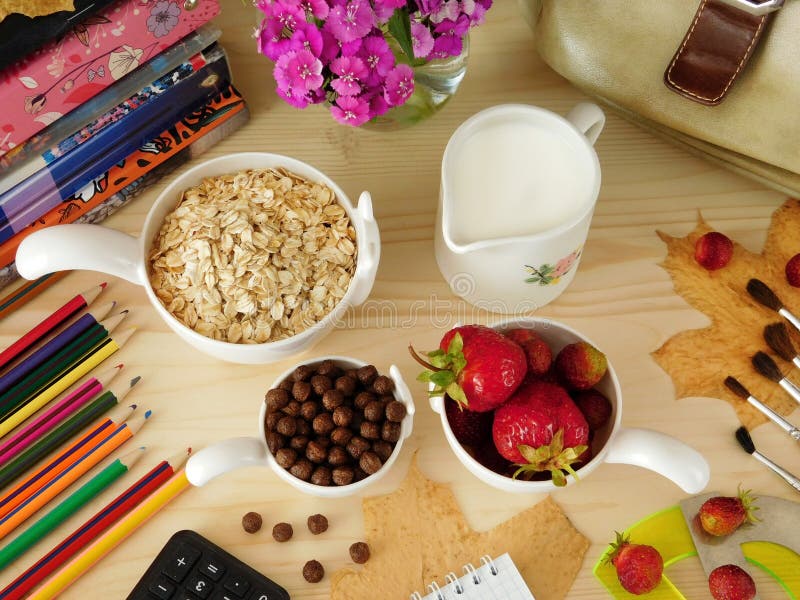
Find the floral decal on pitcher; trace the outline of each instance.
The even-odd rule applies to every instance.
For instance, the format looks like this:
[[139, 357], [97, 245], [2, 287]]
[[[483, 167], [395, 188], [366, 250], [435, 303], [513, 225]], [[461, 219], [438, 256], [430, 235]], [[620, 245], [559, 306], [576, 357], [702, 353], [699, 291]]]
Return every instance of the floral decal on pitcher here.
[[582, 247], [580, 247], [568, 255], [562, 258], [554, 265], [547, 263], [543, 264], [538, 267], [534, 267], [530, 265], [525, 265], [525, 269], [530, 276], [525, 279], [525, 283], [537, 283], [541, 286], [558, 284], [560, 279], [570, 271], [580, 257], [582, 251]]

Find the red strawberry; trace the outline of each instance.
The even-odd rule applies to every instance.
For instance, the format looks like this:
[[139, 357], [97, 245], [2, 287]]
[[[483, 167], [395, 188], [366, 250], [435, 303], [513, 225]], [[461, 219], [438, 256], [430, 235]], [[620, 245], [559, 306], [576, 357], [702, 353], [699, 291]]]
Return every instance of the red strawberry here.
[[604, 354], [589, 343], [581, 341], [565, 346], [558, 354], [555, 361], [556, 370], [559, 376], [568, 387], [579, 390], [586, 390], [597, 384], [607, 372], [607, 360]]
[[717, 270], [726, 266], [731, 260], [734, 248], [731, 240], [723, 234], [718, 232], [709, 232], [700, 237], [696, 242], [695, 247], [695, 259], [701, 266], [708, 270]]
[[477, 461], [483, 466], [494, 472], [502, 475], [509, 476], [513, 473], [515, 469], [514, 465], [499, 454], [491, 439], [489, 437], [476, 451], [474, 456]]
[[473, 446], [480, 446], [491, 437], [491, 433], [493, 416], [491, 412], [477, 412], [461, 408], [457, 402], [445, 396], [445, 409], [446, 417], [456, 439], [462, 444]]
[[553, 483], [558, 486], [566, 485], [566, 478], [562, 469], [575, 476], [575, 472], [571, 465], [587, 450], [589, 437], [588, 424], [578, 408], [563, 388], [546, 382], [534, 381], [522, 385], [507, 402], [495, 410], [492, 434], [497, 451], [507, 459], [517, 464], [518, 468], [515, 477], [528, 472], [550, 471]]
[[789, 284], [794, 287], [800, 287], [800, 252], [791, 258], [787, 262], [785, 266], [785, 275]]
[[430, 382], [435, 385], [431, 395], [447, 394], [455, 401], [475, 412], [491, 411], [508, 399], [524, 379], [527, 369], [525, 353], [520, 346], [494, 330], [481, 325], [471, 325], [456, 328], [447, 332], [442, 339], [438, 350], [427, 353], [428, 363], [424, 360], [409, 346], [412, 357], [428, 369], [416, 377], [419, 381]]
[[531, 329], [519, 328], [505, 332], [506, 337], [512, 340], [521, 346], [525, 353], [527, 358], [529, 375], [541, 376], [548, 372], [552, 363], [552, 352], [548, 344], [538, 335]]
[[612, 412], [612, 407], [608, 398], [598, 391], [594, 389], [573, 392], [571, 396], [586, 419], [591, 431], [596, 431], [603, 427], [608, 421]]
[[750, 490], [743, 491], [740, 486], [737, 497], [727, 497], [719, 496], [710, 498], [700, 507], [699, 512], [700, 523], [705, 531], [714, 536], [728, 536], [746, 522], [755, 522], [756, 518], [753, 513], [759, 508], [753, 505], [755, 498], [751, 497]]
[[756, 586], [751, 576], [746, 571], [735, 565], [729, 564], [715, 568], [711, 573], [709, 577], [709, 589], [714, 600], [752, 600], [756, 594]]
[[615, 566], [619, 582], [625, 590], [632, 594], [639, 595], [647, 593], [656, 588], [661, 580], [663, 572], [663, 559], [659, 552], [653, 547], [648, 545], [630, 543], [629, 538], [617, 532], [616, 542], [612, 544], [613, 551], [607, 559]]

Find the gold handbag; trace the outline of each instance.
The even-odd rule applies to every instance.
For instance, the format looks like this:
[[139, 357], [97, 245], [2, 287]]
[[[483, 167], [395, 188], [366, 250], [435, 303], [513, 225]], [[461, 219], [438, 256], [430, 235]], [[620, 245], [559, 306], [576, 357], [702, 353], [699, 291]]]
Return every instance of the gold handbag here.
[[769, 0], [761, 5], [755, 0], [698, 0], [610, 0], [520, 0], [534, 31], [536, 47], [545, 62], [579, 88], [629, 120], [693, 152], [776, 189], [792, 194], [800, 193], [800, 0]]

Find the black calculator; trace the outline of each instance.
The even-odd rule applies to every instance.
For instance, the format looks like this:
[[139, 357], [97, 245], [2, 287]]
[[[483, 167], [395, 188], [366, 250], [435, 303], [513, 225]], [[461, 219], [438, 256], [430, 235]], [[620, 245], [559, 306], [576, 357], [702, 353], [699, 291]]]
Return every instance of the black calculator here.
[[196, 532], [182, 529], [171, 537], [128, 596], [127, 600], [290, 600], [286, 590]]

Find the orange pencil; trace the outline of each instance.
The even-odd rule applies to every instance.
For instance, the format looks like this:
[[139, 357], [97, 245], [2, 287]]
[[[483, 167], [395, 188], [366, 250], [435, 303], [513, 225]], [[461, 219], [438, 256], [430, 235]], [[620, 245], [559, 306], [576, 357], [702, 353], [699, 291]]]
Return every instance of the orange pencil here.
[[125, 442], [133, 437], [144, 424], [151, 414], [149, 410], [142, 415], [134, 418], [119, 426], [102, 441], [90, 449], [67, 469], [45, 486], [0, 520], [0, 539], [2, 539], [71, 485]]
[[[85, 450], [93, 446], [107, 435], [116, 429], [118, 425], [126, 421], [136, 407], [118, 405], [107, 415], [88, 428], [87, 432], [52, 459], [11, 489], [0, 498], [0, 518], [4, 517], [20, 504], [66, 469]], [[129, 385], [119, 391], [112, 392], [119, 402], [124, 398], [133, 386]]]

